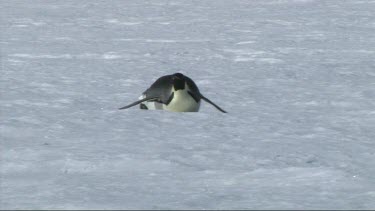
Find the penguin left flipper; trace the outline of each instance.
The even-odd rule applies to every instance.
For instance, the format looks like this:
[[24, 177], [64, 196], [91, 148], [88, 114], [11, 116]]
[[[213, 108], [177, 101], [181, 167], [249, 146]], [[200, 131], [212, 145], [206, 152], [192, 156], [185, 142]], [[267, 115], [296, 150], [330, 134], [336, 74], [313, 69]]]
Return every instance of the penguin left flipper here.
[[158, 97], [146, 97], [146, 98], [139, 100], [128, 105], [123, 107], [119, 108], [119, 110], [124, 109], [126, 109], [134, 106], [146, 101], [154, 100], [158, 100], [160, 98]]
[[201, 94], [201, 96], [200, 94], [201, 99], [205, 100], [206, 102], [212, 105], [219, 110], [224, 113], [228, 113], [227, 112], [211, 101], [207, 98], [205, 97]]

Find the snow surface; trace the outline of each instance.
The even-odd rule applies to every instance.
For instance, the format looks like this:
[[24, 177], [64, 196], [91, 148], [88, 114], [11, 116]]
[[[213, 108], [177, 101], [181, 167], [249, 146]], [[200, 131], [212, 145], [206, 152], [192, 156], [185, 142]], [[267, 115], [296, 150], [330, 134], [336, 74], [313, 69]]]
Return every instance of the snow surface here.
[[[179, 1], [157, 0], [93, 1], [38, 1], [1, 0], [1, 14], [0, 183], [0, 209], [284, 209], [375, 209], [375, 0], [370, 0], [266, 0], [189, 0]], [[132, 102], [158, 77], [180, 71], [194, 79], [204, 95], [230, 113], [224, 115], [203, 101], [200, 113], [174, 113], [162, 111], [145, 111], [134, 108], [120, 111], [116, 109]]]

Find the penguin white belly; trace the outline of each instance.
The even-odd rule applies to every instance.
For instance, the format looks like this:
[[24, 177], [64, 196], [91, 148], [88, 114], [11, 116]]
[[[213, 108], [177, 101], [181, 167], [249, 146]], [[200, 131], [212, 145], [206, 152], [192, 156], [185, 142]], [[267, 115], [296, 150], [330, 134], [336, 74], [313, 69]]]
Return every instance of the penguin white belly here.
[[172, 100], [171, 101], [168, 105], [163, 104], [163, 110], [166, 110], [176, 112], [196, 112], [199, 110], [200, 106], [200, 101], [197, 103], [193, 98], [187, 91], [188, 90], [177, 90], [179, 91], [174, 91], [174, 95]]

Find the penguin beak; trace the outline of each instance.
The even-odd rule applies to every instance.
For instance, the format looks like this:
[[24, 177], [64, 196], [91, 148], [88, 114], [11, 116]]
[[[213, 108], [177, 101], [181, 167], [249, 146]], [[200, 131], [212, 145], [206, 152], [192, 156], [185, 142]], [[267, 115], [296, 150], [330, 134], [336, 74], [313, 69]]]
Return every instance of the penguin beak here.
[[173, 75], [172, 76], [172, 80], [183, 80], [184, 78], [182, 77], [184, 77], [181, 73], [177, 73]]
[[176, 76], [173, 76], [172, 79], [174, 81], [182, 80], [183, 79]]

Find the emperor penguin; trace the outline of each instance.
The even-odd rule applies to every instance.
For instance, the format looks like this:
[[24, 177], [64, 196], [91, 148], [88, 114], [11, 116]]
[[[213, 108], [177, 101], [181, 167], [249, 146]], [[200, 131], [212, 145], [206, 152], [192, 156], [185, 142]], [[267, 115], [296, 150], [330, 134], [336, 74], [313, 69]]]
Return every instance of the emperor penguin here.
[[156, 110], [164, 110], [176, 112], [198, 112], [200, 107], [201, 99], [212, 105], [220, 111], [224, 113], [228, 113], [227, 112], [202, 95], [193, 80], [186, 76], [180, 73], [174, 73], [176, 74], [162, 76], [158, 79], [145, 91], [142, 94], [139, 98], [139, 100], [126, 106], [119, 108], [120, 109], [126, 109], [139, 104], [141, 109]]

